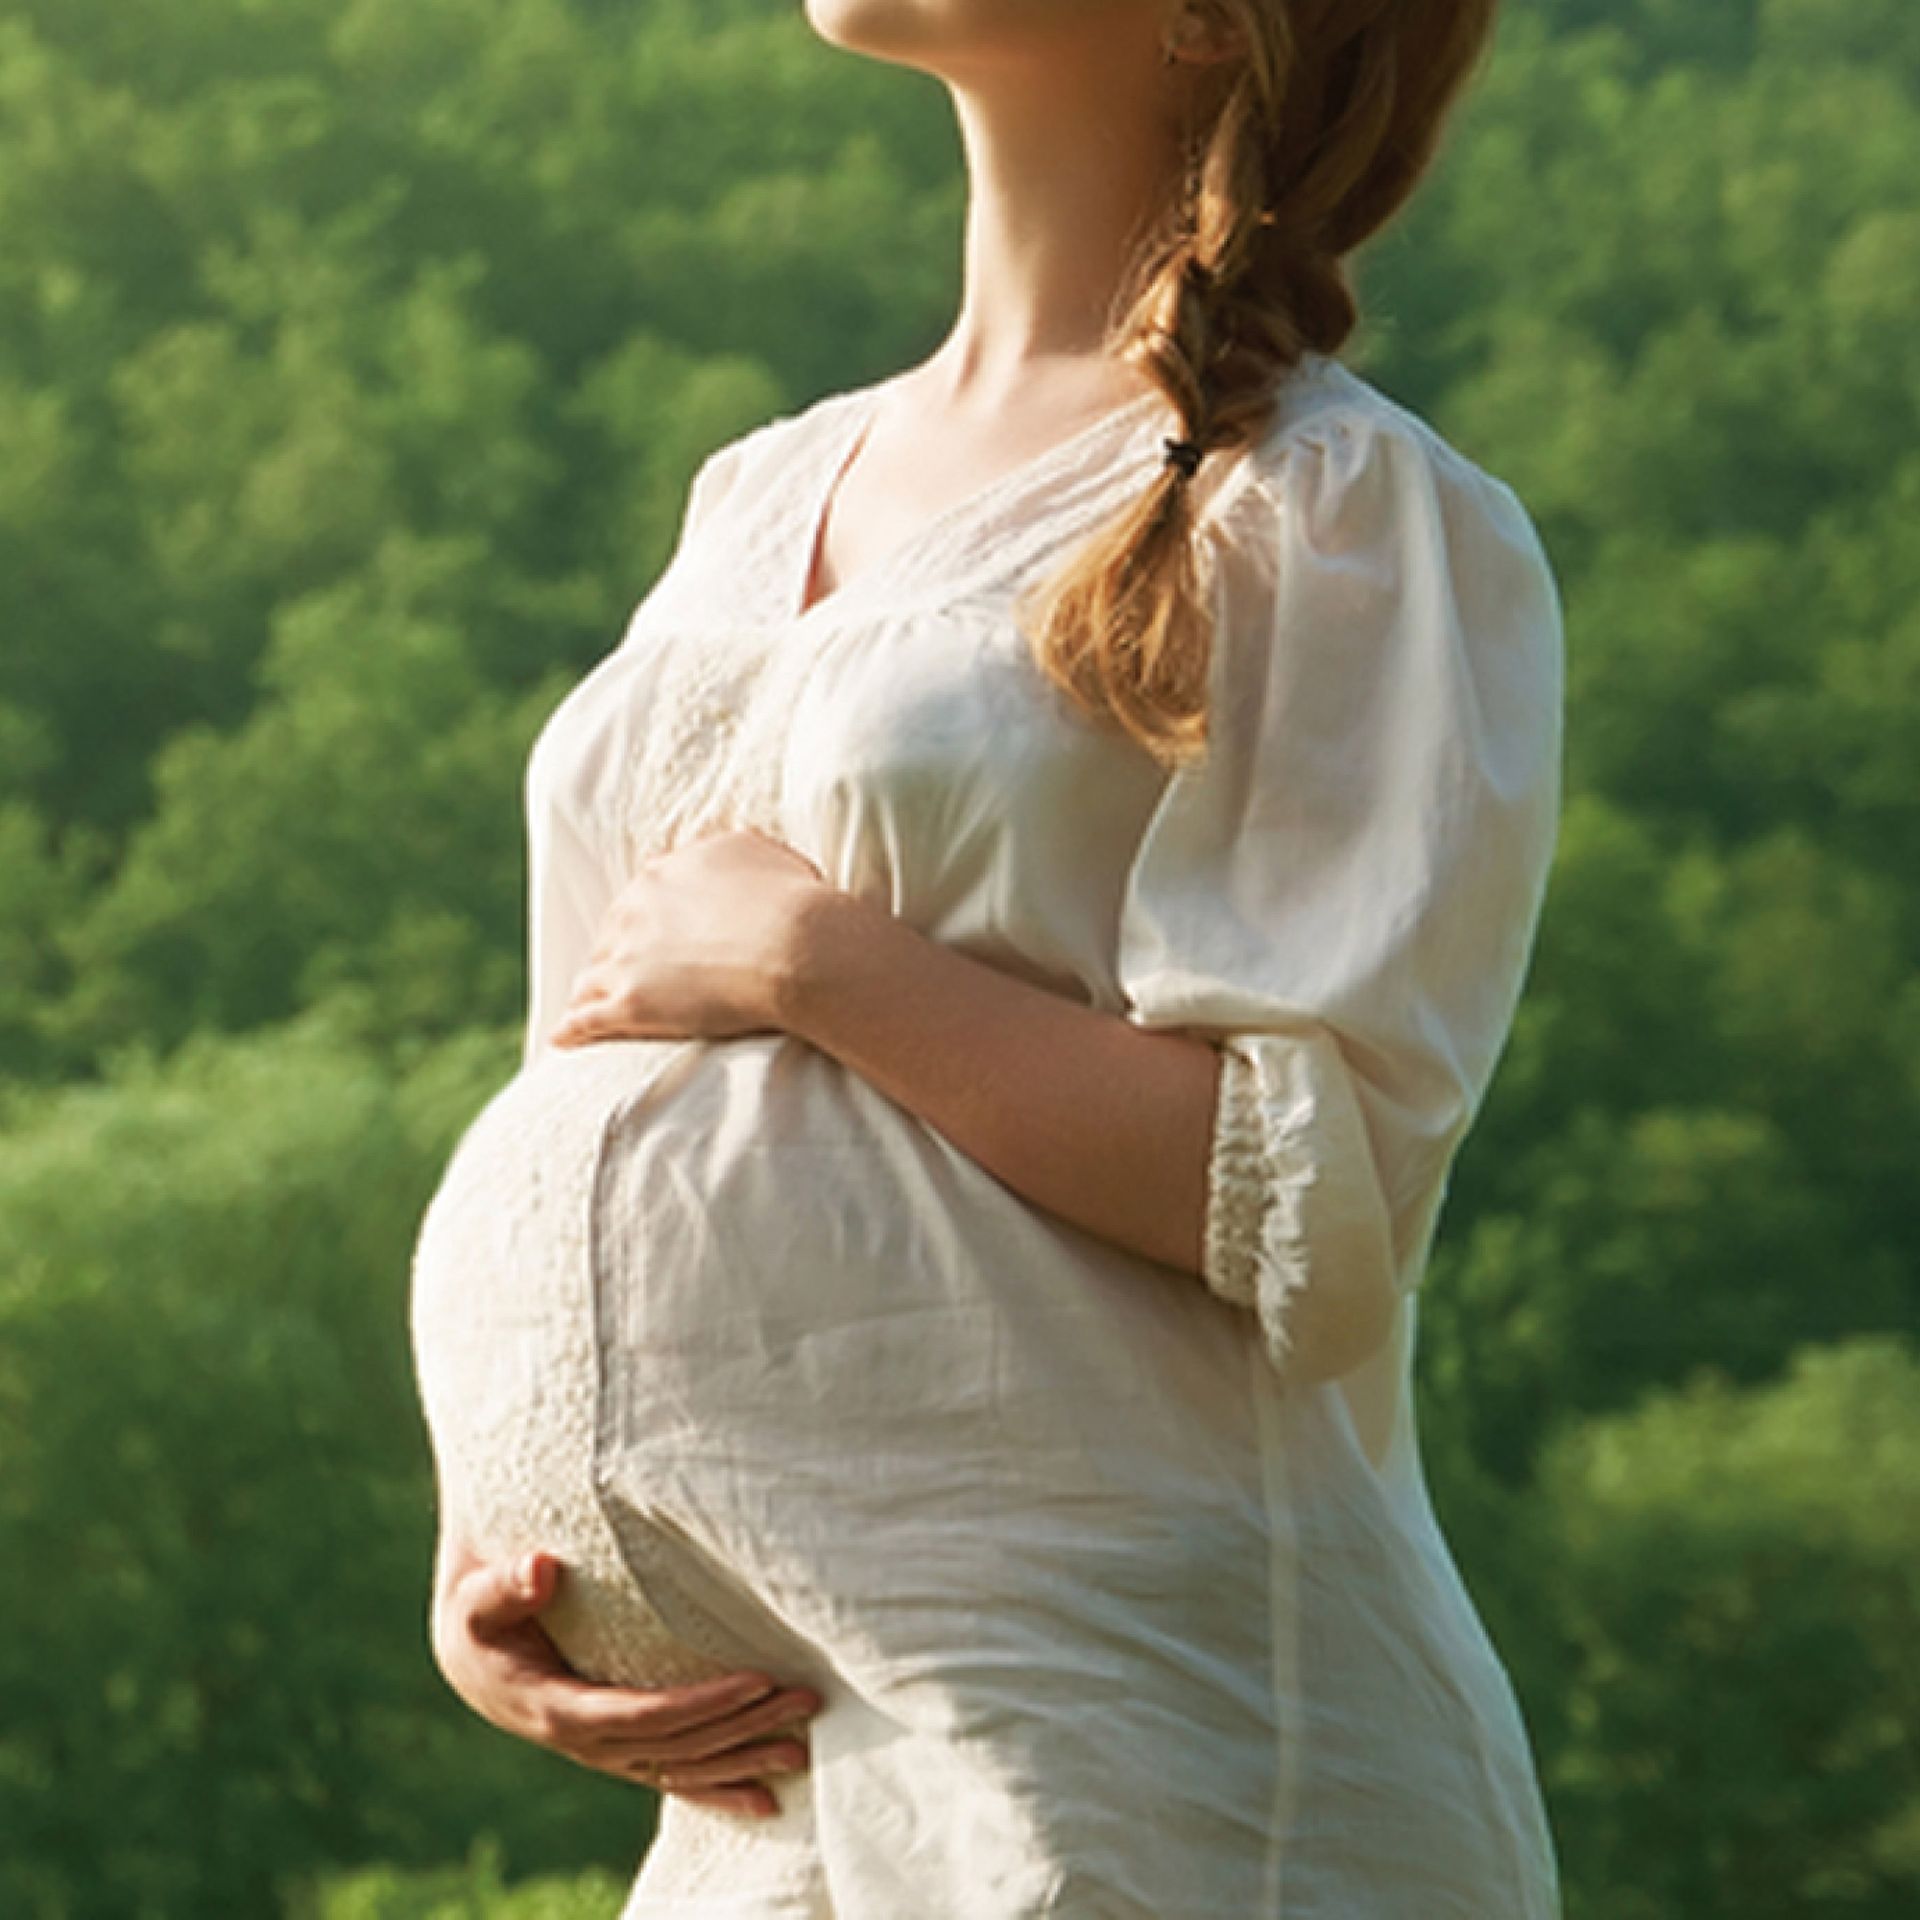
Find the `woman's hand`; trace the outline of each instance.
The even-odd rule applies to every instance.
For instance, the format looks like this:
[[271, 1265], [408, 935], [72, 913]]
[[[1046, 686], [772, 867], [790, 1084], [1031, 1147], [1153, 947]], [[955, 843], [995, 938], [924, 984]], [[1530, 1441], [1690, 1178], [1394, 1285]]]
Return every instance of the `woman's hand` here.
[[807, 1688], [782, 1689], [767, 1675], [750, 1670], [691, 1685], [652, 1690], [591, 1683], [572, 1672], [535, 1616], [553, 1599], [561, 1563], [543, 1553], [512, 1564], [484, 1562], [445, 1548], [433, 1606], [432, 1637], [435, 1660], [455, 1693], [489, 1723], [582, 1765], [708, 1806], [763, 1815], [778, 1813], [778, 1801], [762, 1777], [806, 1768], [809, 1752], [799, 1735], [771, 1738], [820, 1710], [820, 1697]]
[[780, 989], [800, 910], [829, 885], [817, 867], [797, 851], [755, 829], [737, 829], [691, 841], [642, 865], [610, 905], [587, 964], [573, 982], [567, 1012], [548, 1037], [559, 1046], [617, 1037], [722, 1037], [777, 1028]]

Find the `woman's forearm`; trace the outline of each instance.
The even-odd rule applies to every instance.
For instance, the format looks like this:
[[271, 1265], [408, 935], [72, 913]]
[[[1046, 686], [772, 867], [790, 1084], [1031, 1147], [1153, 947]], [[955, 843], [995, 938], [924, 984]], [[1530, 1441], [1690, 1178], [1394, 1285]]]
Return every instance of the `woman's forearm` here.
[[776, 986], [779, 1026], [830, 1054], [927, 1123], [1023, 1197], [1116, 1244], [1197, 1275], [1201, 1271], [1209, 1156], [1221, 1058], [1211, 1042], [1193, 1035], [1137, 1028], [1122, 1018], [1063, 998], [927, 938], [895, 916], [850, 894], [823, 888], [797, 915]]

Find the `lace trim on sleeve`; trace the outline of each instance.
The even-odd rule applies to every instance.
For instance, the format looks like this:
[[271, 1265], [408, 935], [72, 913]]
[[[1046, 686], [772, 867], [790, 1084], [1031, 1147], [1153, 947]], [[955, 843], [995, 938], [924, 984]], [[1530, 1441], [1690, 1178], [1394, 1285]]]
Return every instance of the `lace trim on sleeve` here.
[[1235, 1036], [1221, 1042], [1222, 1070], [1209, 1166], [1203, 1277], [1212, 1292], [1258, 1313], [1270, 1357], [1279, 1365], [1291, 1351], [1291, 1301], [1309, 1278], [1307, 1204], [1309, 1192], [1321, 1174], [1309, 1138], [1314, 1113], [1310, 1090], [1297, 1074], [1291, 1086], [1268, 1086], [1264, 1050]]
[[1266, 1182], [1264, 1123], [1258, 1105], [1258, 1071], [1245, 1053], [1229, 1044], [1221, 1044], [1221, 1076], [1209, 1165], [1203, 1277], [1212, 1290], [1235, 1304], [1252, 1305], [1255, 1301], [1261, 1221], [1270, 1197]]

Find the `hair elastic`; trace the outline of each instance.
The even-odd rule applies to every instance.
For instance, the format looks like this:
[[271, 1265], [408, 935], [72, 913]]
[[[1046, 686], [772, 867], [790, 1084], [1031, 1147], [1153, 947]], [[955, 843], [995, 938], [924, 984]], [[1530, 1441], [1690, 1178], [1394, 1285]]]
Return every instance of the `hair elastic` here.
[[1190, 439], [1178, 439], [1169, 437], [1163, 441], [1166, 463], [1178, 467], [1184, 478], [1191, 479], [1196, 472], [1205, 452], [1198, 443]]

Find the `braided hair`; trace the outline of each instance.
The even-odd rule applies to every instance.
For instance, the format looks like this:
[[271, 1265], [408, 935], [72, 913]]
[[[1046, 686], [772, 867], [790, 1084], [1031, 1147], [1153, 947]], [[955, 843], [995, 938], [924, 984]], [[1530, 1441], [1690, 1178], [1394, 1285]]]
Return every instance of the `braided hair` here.
[[1345, 257], [1393, 218], [1435, 160], [1448, 117], [1490, 43], [1499, 0], [1189, 0], [1188, 12], [1221, 29], [1233, 51], [1210, 66], [1186, 131], [1183, 173], [1138, 244], [1114, 303], [1107, 350], [1148, 373], [1176, 406], [1182, 423], [1149, 487], [1022, 600], [1022, 618], [1040, 670], [1092, 716], [1116, 725], [1164, 763], [1177, 765], [1205, 751], [1211, 642], [1189, 485], [1205, 459], [1258, 441], [1281, 383], [1307, 352], [1332, 354], [1356, 328], [1360, 314]]

